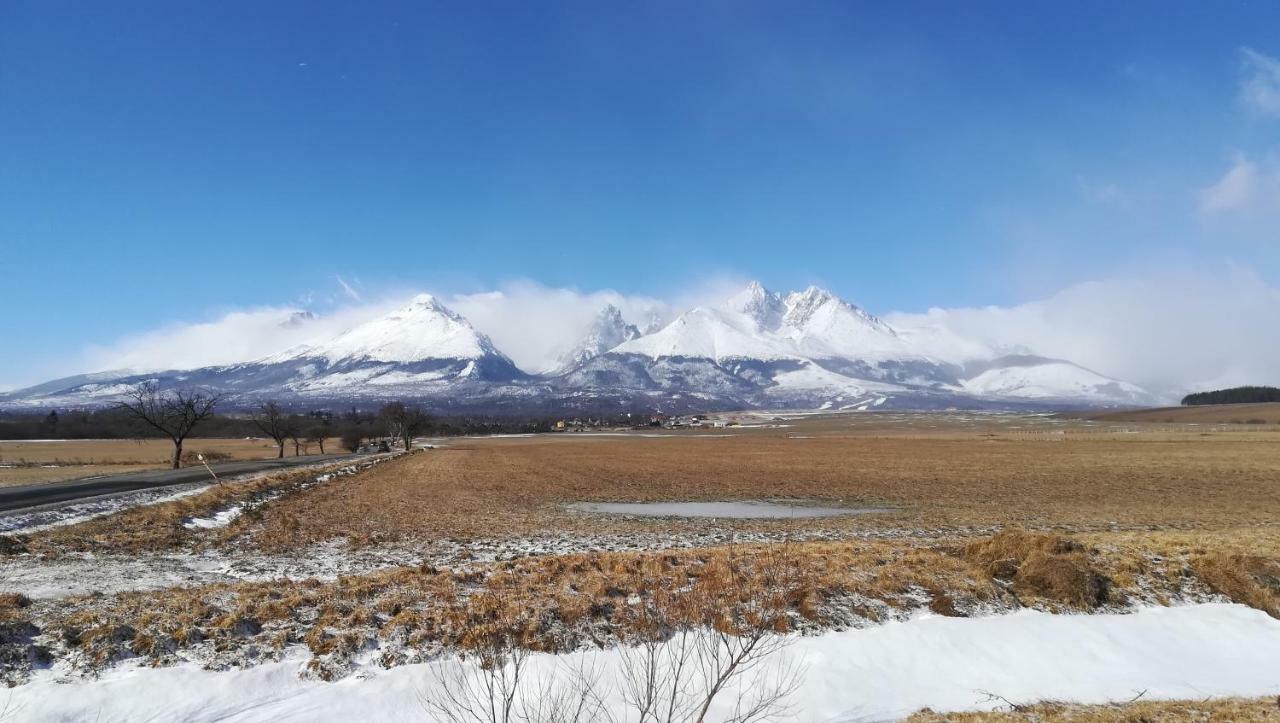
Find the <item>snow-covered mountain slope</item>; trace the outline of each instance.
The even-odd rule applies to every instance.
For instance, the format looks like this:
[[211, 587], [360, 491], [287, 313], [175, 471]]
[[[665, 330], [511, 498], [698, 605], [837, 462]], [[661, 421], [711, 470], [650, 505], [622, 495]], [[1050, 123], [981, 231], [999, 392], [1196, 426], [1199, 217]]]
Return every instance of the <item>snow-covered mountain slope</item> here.
[[829, 292], [815, 287], [781, 296], [754, 282], [719, 305], [691, 309], [658, 331], [621, 344], [567, 372], [559, 381], [565, 385], [600, 390], [609, 387], [651, 391], [699, 390], [741, 396], [756, 405], [786, 404], [859, 405], [870, 399], [897, 400], [894, 406], [916, 404], [928, 396], [927, 407], [948, 403], [964, 404], [965, 398], [1070, 401], [1089, 403], [1132, 404], [1148, 398], [1140, 388], [1097, 375], [1066, 362], [1026, 357], [1001, 357], [984, 345], [942, 329], [900, 330]]
[[324, 360], [330, 364], [361, 362], [411, 363], [429, 359], [479, 359], [489, 356], [503, 356], [486, 336], [475, 330], [467, 320], [442, 304], [430, 294], [422, 294], [415, 297], [405, 306], [381, 317], [347, 330], [326, 341], [293, 349], [265, 358], [261, 363], [273, 363], [303, 358]]
[[925, 358], [908, 344], [886, 323], [857, 307], [824, 290], [812, 286], [804, 291], [790, 294], [783, 300], [786, 308], [781, 334], [792, 341], [800, 352], [809, 357], [827, 357], [853, 359], [890, 359]]
[[641, 332], [638, 327], [626, 321], [618, 308], [608, 303], [595, 318], [585, 334], [574, 347], [561, 356], [555, 368], [559, 371], [568, 371], [626, 342], [641, 336]]
[[[782, 297], [754, 282], [719, 306], [695, 308], [681, 315], [661, 330], [615, 347], [610, 354], [643, 356], [656, 362], [666, 358], [701, 359], [726, 369], [745, 368], [757, 386], [795, 388], [804, 379], [821, 382], [824, 389], [843, 378], [839, 385], [864, 389], [868, 383], [957, 386], [959, 369], [915, 350], [886, 323], [826, 291], [814, 287]], [[809, 374], [778, 380], [760, 362], [777, 364], [777, 371], [805, 367], [825, 370], [823, 375]]]
[[100, 406], [120, 400], [137, 384], [147, 379], [147, 374], [156, 374], [155, 372], [145, 373], [127, 369], [77, 375], [53, 380], [30, 387], [0, 394], [0, 407], [27, 407], [50, 408], [76, 406]]
[[66, 384], [48, 384], [13, 393], [0, 401], [18, 406], [102, 405], [118, 401], [132, 386], [143, 381], [155, 381], [163, 388], [203, 386], [224, 393], [238, 404], [251, 404], [260, 399], [301, 400], [424, 398], [466, 395], [480, 399], [496, 391], [529, 379], [483, 334], [474, 329], [468, 321], [428, 295], [419, 295], [399, 309], [334, 336], [253, 361], [191, 370], [122, 375], [103, 378], [69, 378]]
[[1154, 401], [1149, 393], [1133, 384], [1109, 378], [1067, 361], [1028, 356], [1000, 358], [981, 365], [981, 371], [964, 380], [962, 385], [964, 390], [976, 396], [1047, 400], [1073, 400], [1111, 403], [1146, 404]]

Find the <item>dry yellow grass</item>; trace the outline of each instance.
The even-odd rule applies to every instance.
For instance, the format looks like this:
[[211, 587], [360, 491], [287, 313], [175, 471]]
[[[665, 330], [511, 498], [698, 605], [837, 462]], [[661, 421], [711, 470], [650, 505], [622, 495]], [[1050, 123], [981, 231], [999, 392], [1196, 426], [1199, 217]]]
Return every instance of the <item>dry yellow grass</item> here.
[[1200, 578], [1213, 590], [1230, 598], [1264, 611], [1276, 618], [1280, 618], [1280, 559], [1259, 555], [1214, 551], [1197, 556], [1193, 562], [1193, 568]]
[[1049, 703], [1019, 707], [1018, 711], [956, 713], [919, 712], [908, 718], [908, 723], [1033, 723], [1067, 722], [1078, 723], [1232, 723], [1248, 721], [1280, 721], [1280, 698], [1271, 697], [1252, 699], [1229, 698], [1193, 701], [1139, 701], [1123, 704], [1101, 705], [1081, 705]]
[[[1169, 573], [1122, 579], [1122, 573], [1151, 564], [1145, 547], [1093, 547], [1057, 536], [1012, 531], [963, 545], [922, 540], [781, 543], [633, 553], [601, 553], [532, 557], [444, 571], [428, 565], [342, 577], [333, 582], [279, 580], [268, 583], [217, 584], [114, 596], [65, 599], [44, 608], [40, 626], [102, 665], [130, 651], [168, 662], [176, 649], [209, 641], [227, 648], [250, 643], [278, 648], [290, 642], [305, 642], [317, 656], [348, 656], [364, 648], [369, 638], [388, 642], [386, 665], [402, 663], [403, 649], [483, 648], [488, 636], [503, 635], [528, 648], [552, 652], [655, 634], [654, 619], [668, 626], [767, 624], [772, 631], [826, 628], [881, 621], [925, 606], [942, 615], [972, 615], [1031, 605], [1050, 610], [1091, 610], [1104, 603], [1120, 605], [1130, 596], [1178, 595], [1190, 585], [1203, 584], [1196, 567], [1169, 561]], [[1005, 555], [1026, 568], [1039, 554], [1084, 567], [1090, 577], [1036, 573], [1025, 577], [1000, 565]], [[1246, 589], [1222, 592], [1248, 605], [1253, 591]], [[1093, 587], [1099, 579], [1106, 582], [1106, 599]], [[1231, 559], [1240, 547], [1217, 551]], [[28, 608], [14, 607], [13, 614], [20, 618]]]
[[[736, 436], [690, 435], [657, 439], [566, 435], [526, 439], [453, 440], [451, 446], [393, 462], [339, 487], [328, 487], [269, 508], [255, 538], [268, 549], [284, 549], [341, 536], [360, 541], [403, 538], [484, 537], [566, 531], [590, 533], [725, 528], [726, 521], [625, 520], [569, 512], [566, 504], [583, 501], [723, 500], [787, 498], [842, 504], [890, 505], [897, 513], [817, 520], [802, 524], [827, 529], [864, 530], [879, 527], [926, 529], [986, 528], [1012, 523], [1043, 529], [1179, 528], [1208, 529], [1274, 525], [1280, 518], [1280, 434], [1244, 433], [1206, 437], [1187, 433], [1069, 433], [1032, 418], [1015, 429], [936, 429], [918, 423], [914, 432], [899, 425], [894, 433], [844, 428], [831, 421], [800, 422], [784, 430], [745, 430]], [[783, 529], [781, 522], [734, 522], [738, 529]]]
[[66, 599], [43, 611], [42, 628], [82, 651], [91, 660], [103, 665], [129, 651], [163, 661], [176, 649], [207, 641], [304, 642], [317, 655], [353, 653], [371, 636], [420, 648], [483, 648], [491, 635], [511, 636], [519, 645], [536, 650], [556, 651], [661, 633], [651, 625], [656, 618], [668, 625], [755, 625], [765, 618], [773, 631], [844, 625], [855, 619], [874, 621], [921, 604], [921, 593], [946, 602], [934, 608], [952, 616], [999, 598], [1003, 593], [974, 566], [941, 550], [891, 543], [806, 544], [737, 546], [668, 552], [580, 554], [484, 564], [464, 570], [442, 570], [427, 566], [382, 571], [324, 583], [312, 580], [209, 585], [120, 595], [107, 599], [91, 597]]
[[1195, 406], [1147, 409], [1087, 415], [1092, 419], [1100, 421], [1124, 421], [1158, 423], [1175, 423], [1267, 425], [1280, 425], [1280, 403], [1253, 403], [1248, 404], [1199, 405]]
[[0, 541], [13, 548], [10, 552], [31, 552], [49, 556], [71, 551], [131, 553], [183, 546], [192, 542], [196, 535], [182, 524], [190, 518], [208, 516], [219, 510], [254, 499], [266, 493], [293, 489], [326, 470], [334, 469], [348, 463], [341, 463], [320, 469], [300, 469], [214, 485], [194, 495], [166, 502], [127, 509], [115, 514], [27, 535], [0, 536]]
[[[113, 440], [0, 441], [0, 463], [28, 462], [42, 464], [56, 463], [71, 464], [152, 464], [163, 466], [172, 460], [173, 444], [163, 439], [138, 440], [122, 439]], [[274, 457], [277, 449], [271, 440], [259, 439], [238, 439], [194, 438], [186, 441], [185, 451], [209, 451], [230, 455], [232, 459], [258, 459]], [[292, 453], [291, 445], [286, 445], [286, 454]]]
[[969, 543], [964, 549], [963, 557], [981, 567], [990, 577], [1012, 583], [1014, 589], [1019, 595], [1043, 598], [1078, 608], [1089, 608], [1106, 603], [1109, 593], [1107, 579], [1095, 569], [1084, 546], [1077, 542], [1057, 535], [1035, 534], [1017, 528], [1001, 532], [989, 539]]
[[7, 468], [0, 466], [0, 487], [18, 485], [47, 483], [107, 475], [122, 474], [164, 468], [154, 464], [134, 465], [122, 464], [86, 465], [75, 464], [46, 467], [39, 465]]

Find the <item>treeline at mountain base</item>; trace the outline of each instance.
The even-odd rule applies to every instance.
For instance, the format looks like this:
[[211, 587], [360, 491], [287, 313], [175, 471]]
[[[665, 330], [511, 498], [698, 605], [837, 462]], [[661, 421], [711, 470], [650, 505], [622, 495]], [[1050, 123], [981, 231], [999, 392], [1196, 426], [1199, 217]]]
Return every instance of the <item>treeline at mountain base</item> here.
[[[53, 411], [38, 413], [0, 413], [0, 440], [61, 439], [133, 439], [164, 438], [163, 434], [122, 409]], [[437, 416], [423, 413], [420, 425], [414, 427], [417, 436], [457, 436], [547, 432], [554, 431], [559, 417], [486, 416], [478, 415]], [[378, 410], [370, 411], [354, 409], [339, 413], [322, 410], [290, 414], [286, 426], [306, 431], [319, 429], [327, 436], [356, 440], [395, 436], [394, 423]], [[192, 434], [192, 438], [233, 438], [262, 437], [263, 433], [252, 417], [247, 415], [215, 414], [201, 422]], [[636, 423], [647, 423], [649, 419], [616, 415], [586, 417], [575, 421], [579, 426], [596, 427], [631, 426]]]
[[1181, 404], [1187, 406], [1226, 404], [1257, 403], [1280, 402], [1280, 388], [1265, 386], [1243, 386], [1239, 387], [1189, 394], [1182, 399]]

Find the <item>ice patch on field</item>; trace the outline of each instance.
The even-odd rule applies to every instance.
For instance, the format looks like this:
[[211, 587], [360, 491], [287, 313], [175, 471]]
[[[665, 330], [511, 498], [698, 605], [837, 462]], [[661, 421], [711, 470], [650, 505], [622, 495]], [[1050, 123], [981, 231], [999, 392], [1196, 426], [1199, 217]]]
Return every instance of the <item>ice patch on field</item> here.
[[[875, 721], [899, 719], [926, 706], [939, 711], [990, 710], [1007, 705], [999, 697], [1019, 704], [1052, 699], [1096, 704], [1129, 700], [1141, 694], [1144, 700], [1276, 695], [1280, 688], [1274, 672], [1280, 659], [1280, 621], [1241, 605], [1207, 604], [1174, 608], [1145, 608], [1127, 615], [1056, 615], [1031, 611], [986, 618], [950, 618], [927, 615], [870, 628], [794, 638], [781, 654], [764, 662], [766, 666], [802, 665], [802, 678], [789, 700], [794, 707], [785, 721]], [[370, 660], [355, 674], [332, 684], [301, 676], [308, 656], [299, 645], [284, 660], [238, 670], [211, 672], [190, 664], [158, 669], [125, 662], [94, 679], [62, 677], [56, 669], [39, 670], [31, 682], [11, 689], [9, 704], [26, 720], [326, 721], [423, 719], [422, 699], [455, 669], [475, 664], [454, 658], [384, 669]], [[620, 650], [614, 648], [561, 655], [532, 654], [525, 663], [525, 681], [548, 681], [574, 670], [586, 671], [602, 681], [602, 702], [617, 720], [629, 720], [618, 673], [623, 661]], [[760, 679], [741, 677], [719, 698], [707, 718], [717, 720], [730, 716], [736, 693]]]

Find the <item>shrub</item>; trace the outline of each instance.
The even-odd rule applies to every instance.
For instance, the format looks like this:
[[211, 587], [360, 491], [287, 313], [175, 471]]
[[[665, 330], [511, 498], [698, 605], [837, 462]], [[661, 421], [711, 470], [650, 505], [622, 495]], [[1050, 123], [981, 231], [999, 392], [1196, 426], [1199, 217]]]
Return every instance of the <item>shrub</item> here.
[[1064, 537], [1009, 528], [986, 540], [971, 543], [964, 548], [963, 557], [978, 566], [994, 578], [1012, 583], [1015, 593], [1058, 602], [1079, 608], [1096, 607], [1106, 601], [1108, 580], [1094, 569], [1083, 545]]
[[1216, 592], [1236, 602], [1262, 610], [1273, 617], [1280, 618], [1280, 561], [1256, 555], [1219, 553], [1198, 556], [1192, 563], [1192, 567], [1203, 582]]

